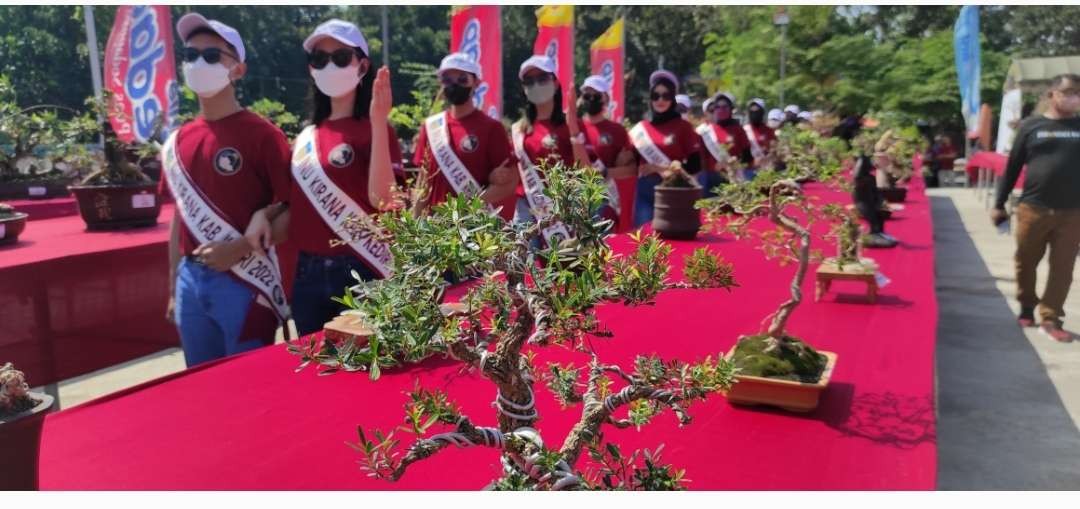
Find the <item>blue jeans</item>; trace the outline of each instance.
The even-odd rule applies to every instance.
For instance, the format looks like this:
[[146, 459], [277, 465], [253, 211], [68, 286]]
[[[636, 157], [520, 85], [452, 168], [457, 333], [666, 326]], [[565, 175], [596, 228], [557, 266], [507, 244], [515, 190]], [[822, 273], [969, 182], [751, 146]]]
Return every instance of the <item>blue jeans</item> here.
[[698, 181], [703, 187], [703, 197], [708, 198], [716, 196], [712, 189], [728, 182], [727, 178], [721, 173], [709, 171], [701, 171], [696, 176]]
[[638, 179], [636, 190], [636, 196], [634, 214], [634, 228], [636, 229], [652, 220], [654, 213], [654, 209], [655, 189], [662, 179], [658, 174], [651, 174]]
[[332, 297], [342, 297], [348, 288], [358, 283], [351, 275], [351, 271], [355, 270], [365, 282], [379, 278], [376, 273], [355, 256], [350, 255], [325, 256], [299, 252], [292, 298], [292, 315], [298, 334], [302, 336], [322, 330], [324, 325], [346, 309], [343, 305], [331, 300]]
[[[246, 323], [255, 300], [255, 292], [228, 273], [217, 271], [185, 256], [178, 266], [175, 293], [175, 317], [179, 331], [186, 364], [190, 367], [209, 361], [274, 343], [273, 333], [268, 337], [251, 337]], [[274, 330], [273, 325], [261, 324], [250, 329], [259, 331]], [[257, 319], [265, 319], [266, 314], [259, 314]]]

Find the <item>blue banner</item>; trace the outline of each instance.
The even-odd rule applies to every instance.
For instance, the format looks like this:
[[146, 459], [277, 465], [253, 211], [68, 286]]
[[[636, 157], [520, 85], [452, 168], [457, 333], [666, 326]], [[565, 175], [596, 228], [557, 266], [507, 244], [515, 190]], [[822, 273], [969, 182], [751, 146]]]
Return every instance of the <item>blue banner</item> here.
[[961, 111], [964, 117], [967, 129], [970, 133], [978, 128], [978, 116], [980, 104], [981, 61], [980, 56], [979, 29], [979, 6], [964, 6], [961, 10], [955, 24], [954, 31], [954, 41], [955, 57], [961, 101]]

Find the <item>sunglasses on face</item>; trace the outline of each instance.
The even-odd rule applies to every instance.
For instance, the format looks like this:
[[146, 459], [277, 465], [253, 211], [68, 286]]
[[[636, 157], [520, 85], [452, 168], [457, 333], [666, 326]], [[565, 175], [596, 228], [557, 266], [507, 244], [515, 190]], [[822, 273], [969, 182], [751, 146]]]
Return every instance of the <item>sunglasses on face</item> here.
[[652, 101], [669, 101], [669, 102], [673, 100], [673, 96], [671, 93], [667, 92], [662, 93], [658, 92], [652, 92], [650, 97]]
[[522, 79], [522, 83], [524, 87], [531, 87], [535, 85], [546, 85], [552, 81], [552, 77], [549, 73], [533, 77], [527, 76]]
[[469, 83], [469, 76], [465, 74], [460, 74], [456, 76], [456, 78], [449, 75], [444, 75], [440, 77], [440, 83], [445, 86], [455, 85], [463, 86], [467, 86]]
[[1067, 88], [1065, 89], [1060, 89], [1056, 91], [1066, 96], [1080, 96], [1080, 88]]
[[590, 93], [586, 93], [581, 96], [583, 100], [591, 102], [592, 101], [602, 101], [602, 96], [599, 94]]
[[331, 60], [338, 68], [344, 68], [349, 66], [353, 60], [353, 56], [358, 54], [354, 49], [342, 48], [329, 53], [321, 50], [316, 50], [308, 55], [308, 62], [311, 67], [315, 69], [322, 69], [326, 67]]
[[214, 47], [205, 48], [201, 50], [193, 47], [183, 47], [181, 55], [184, 62], [195, 62], [201, 55], [206, 63], [213, 64], [220, 62], [222, 54], [227, 55], [236, 60], [238, 60], [237, 56], [230, 53]]

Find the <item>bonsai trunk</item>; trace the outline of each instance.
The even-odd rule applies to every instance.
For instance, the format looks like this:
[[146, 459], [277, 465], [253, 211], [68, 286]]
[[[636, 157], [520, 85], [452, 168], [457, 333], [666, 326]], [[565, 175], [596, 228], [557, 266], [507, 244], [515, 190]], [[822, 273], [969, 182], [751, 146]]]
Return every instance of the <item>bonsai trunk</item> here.
[[802, 298], [801, 286], [809, 265], [811, 235], [809, 231], [792, 218], [784, 214], [779, 194], [784, 190], [790, 190], [796, 193], [802, 193], [797, 184], [791, 181], [781, 181], [773, 186], [770, 193], [770, 202], [769, 213], [770, 219], [773, 223], [794, 234], [799, 238], [799, 245], [797, 253], [798, 267], [790, 285], [791, 298], [782, 304], [774, 314], [767, 332], [771, 342], [770, 348], [776, 348], [784, 340], [786, 324], [792, 313], [801, 302]]

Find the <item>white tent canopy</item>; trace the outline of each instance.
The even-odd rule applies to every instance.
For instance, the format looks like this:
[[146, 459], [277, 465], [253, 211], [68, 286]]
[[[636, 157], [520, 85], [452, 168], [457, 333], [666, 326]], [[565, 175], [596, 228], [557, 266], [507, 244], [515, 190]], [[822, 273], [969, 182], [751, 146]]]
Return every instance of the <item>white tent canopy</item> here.
[[1021, 119], [1022, 109], [1022, 94], [1042, 94], [1049, 86], [1050, 80], [1057, 75], [1069, 73], [1080, 74], [1080, 55], [1016, 59], [1012, 61], [1005, 81], [998, 127], [996, 151], [1005, 154], [1009, 152], [1015, 133], [1015, 129]]

